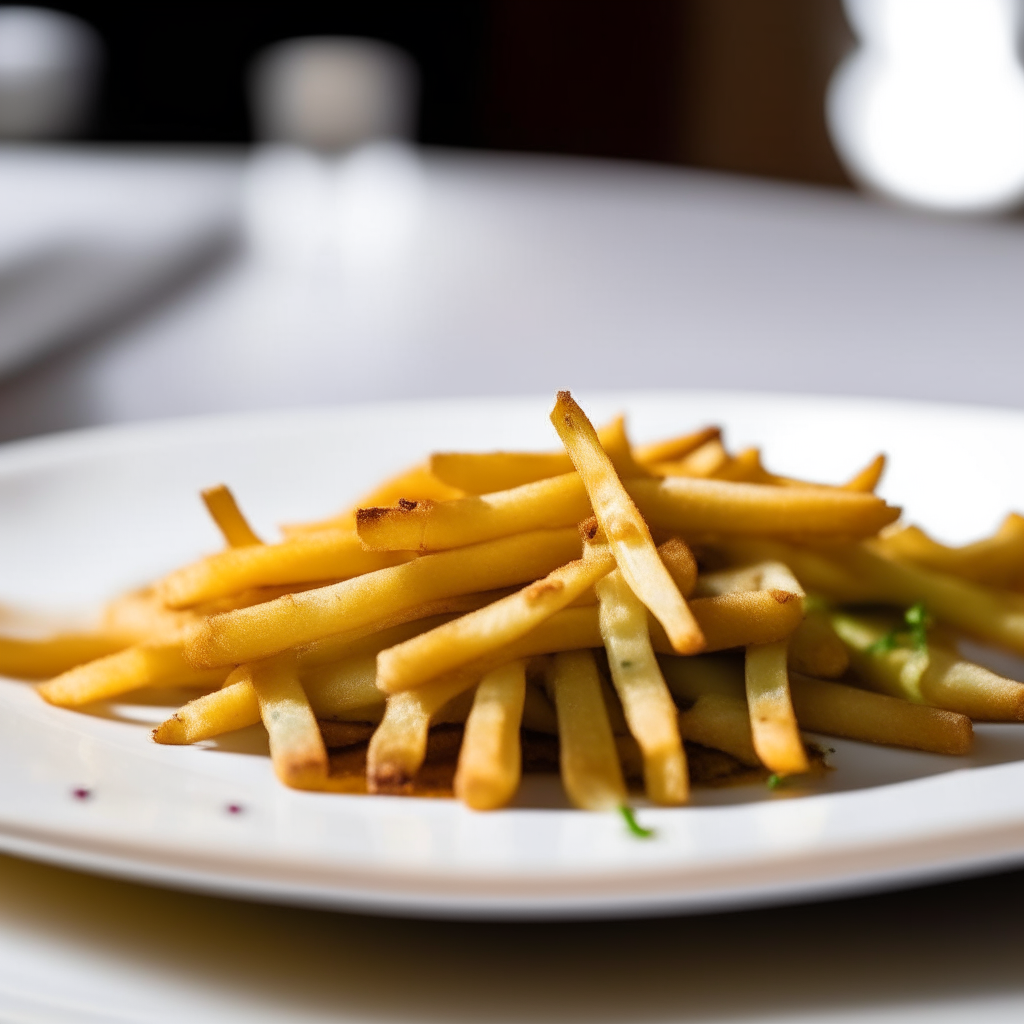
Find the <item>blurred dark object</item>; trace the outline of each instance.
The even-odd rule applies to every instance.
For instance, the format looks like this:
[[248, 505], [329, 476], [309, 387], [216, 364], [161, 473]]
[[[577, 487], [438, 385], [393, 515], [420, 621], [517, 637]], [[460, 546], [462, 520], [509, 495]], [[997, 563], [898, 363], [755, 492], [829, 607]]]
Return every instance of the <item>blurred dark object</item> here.
[[96, 137], [116, 141], [239, 142], [252, 138], [245, 93], [245, 70], [255, 54], [275, 42], [310, 35], [360, 36], [389, 42], [407, 52], [418, 66], [421, 84], [420, 141], [432, 145], [576, 154], [674, 163], [833, 184], [848, 184], [828, 140], [823, 111], [826, 80], [852, 40], [838, 0], [503, 0], [419, 3], [383, 0], [328, 4], [303, 1], [245, 6], [212, 2], [196, 7], [158, 2], [129, 5], [79, 0], [55, 5], [92, 23], [106, 43], [109, 61]]
[[97, 34], [80, 19], [46, 8], [26, 6], [0, 6], [0, 138], [25, 140], [63, 138], [76, 135], [86, 128], [91, 113], [102, 50]]

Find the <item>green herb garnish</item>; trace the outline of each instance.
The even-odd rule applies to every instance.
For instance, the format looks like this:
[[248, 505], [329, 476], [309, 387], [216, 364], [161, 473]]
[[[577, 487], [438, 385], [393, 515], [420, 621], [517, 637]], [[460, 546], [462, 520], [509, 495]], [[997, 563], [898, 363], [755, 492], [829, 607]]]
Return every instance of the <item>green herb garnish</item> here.
[[783, 781], [783, 777], [773, 772], [766, 780], [766, 784], [769, 789], [774, 791], [782, 785]]
[[906, 638], [911, 649], [920, 652], [927, 652], [927, 632], [931, 622], [923, 602], [917, 602], [908, 609], [903, 616], [907, 629], [895, 628], [868, 646], [866, 650], [868, 654], [884, 654], [904, 645], [901, 641]]
[[644, 839], [653, 837], [656, 832], [652, 829], [643, 827], [637, 821], [633, 809], [625, 804], [621, 804], [619, 809], [628, 829], [633, 836]]

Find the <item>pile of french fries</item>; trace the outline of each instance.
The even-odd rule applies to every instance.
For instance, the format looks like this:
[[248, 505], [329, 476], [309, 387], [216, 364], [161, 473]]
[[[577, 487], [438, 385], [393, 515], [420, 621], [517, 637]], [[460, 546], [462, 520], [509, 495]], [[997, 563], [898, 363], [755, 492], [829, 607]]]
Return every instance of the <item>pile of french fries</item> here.
[[973, 720], [1024, 721], [1024, 686], [960, 657], [956, 642], [962, 635], [1024, 655], [1024, 518], [1012, 514], [994, 536], [959, 549], [940, 545], [916, 527], [897, 524], [899, 512], [873, 493], [885, 466], [882, 455], [842, 487], [811, 483], [769, 473], [756, 449], [729, 454], [716, 427], [649, 445], [631, 445], [620, 417], [597, 432], [568, 392], [560, 392], [550, 417], [565, 450], [555, 453], [442, 453], [385, 483], [352, 509], [326, 520], [286, 526], [280, 543], [260, 541], [223, 485], [202, 495], [228, 546], [108, 605], [100, 629], [33, 640], [0, 638], [0, 674], [38, 680], [38, 694], [55, 706], [78, 709], [157, 688], [189, 688], [190, 698], [152, 733], [157, 744], [195, 744], [263, 723], [275, 772], [284, 785], [304, 790], [352, 793], [451, 794], [477, 810], [503, 807], [515, 797], [524, 771], [557, 769], [571, 803], [591, 811], [626, 807], [638, 786], [656, 805], [684, 805], [692, 782], [761, 778], [772, 782], [820, 768], [821, 759], [801, 731], [952, 755], [970, 751]]

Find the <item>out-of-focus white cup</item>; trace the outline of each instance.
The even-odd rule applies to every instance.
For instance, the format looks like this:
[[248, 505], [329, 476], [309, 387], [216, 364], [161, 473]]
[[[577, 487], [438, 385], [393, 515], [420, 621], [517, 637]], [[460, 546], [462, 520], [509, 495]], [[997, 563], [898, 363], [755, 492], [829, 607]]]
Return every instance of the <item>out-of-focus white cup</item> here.
[[102, 53], [99, 37], [86, 23], [72, 16], [44, 8], [21, 6], [0, 6], [0, 139], [43, 139], [75, 136], [86, 127], [92, 110]]
[[417, 72], [413, 61], [399, 49], [381, 42], [356, 38], [312, 37], [288, 40], [273, 46], [258, 56], [250, 74], [251, 105], [256, 133], [262, 141], [291, 144], [327, 152], [343, 151], [368, 141], [409, 137], [414, 130], [418, 87]]

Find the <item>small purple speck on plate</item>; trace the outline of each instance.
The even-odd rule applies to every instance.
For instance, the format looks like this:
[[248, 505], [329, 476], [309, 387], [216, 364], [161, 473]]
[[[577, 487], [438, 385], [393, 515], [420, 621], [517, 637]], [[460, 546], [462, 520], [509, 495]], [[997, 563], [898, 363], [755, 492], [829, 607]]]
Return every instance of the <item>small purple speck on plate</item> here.
[[233, 803], [227, 805], [226, 809], [228, 814], [233, 815], [237, 815], [242, 813], [244, 809], [240, 804]]
[[91, 789], [83, 788], [75, 788], [70, 792], [74, 799], [81, 801], [88, 800], [92, 795]]

